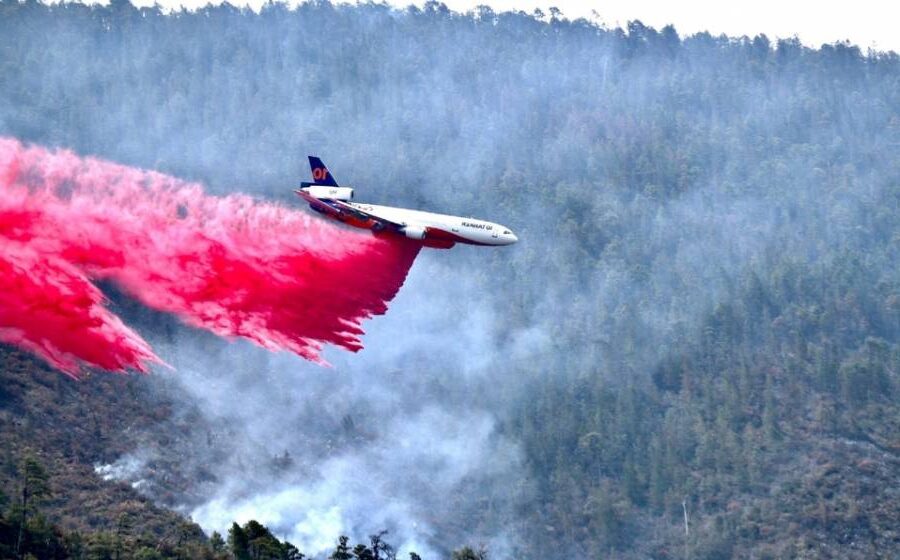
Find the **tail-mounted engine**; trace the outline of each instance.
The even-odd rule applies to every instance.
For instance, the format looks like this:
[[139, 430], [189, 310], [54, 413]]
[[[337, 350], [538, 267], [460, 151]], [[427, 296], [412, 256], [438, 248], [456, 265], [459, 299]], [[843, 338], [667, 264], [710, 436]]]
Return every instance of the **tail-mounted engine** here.
[[349, 187], [337, 187], [317, 185], [304, 186], [305, 190], [312, 196], [316, 198], [346, 201], [353, 199], [353, 189]]

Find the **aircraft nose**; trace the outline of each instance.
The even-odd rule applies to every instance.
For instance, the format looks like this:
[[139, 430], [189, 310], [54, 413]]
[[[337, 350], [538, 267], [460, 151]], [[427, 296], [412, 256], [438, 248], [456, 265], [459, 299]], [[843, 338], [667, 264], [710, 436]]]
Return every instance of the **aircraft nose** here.
[[518, 238], [515, 234], [511, 233], [510, 232], [509, 237], [510, 244], [514, 244], [514, 243], [518, 242]]

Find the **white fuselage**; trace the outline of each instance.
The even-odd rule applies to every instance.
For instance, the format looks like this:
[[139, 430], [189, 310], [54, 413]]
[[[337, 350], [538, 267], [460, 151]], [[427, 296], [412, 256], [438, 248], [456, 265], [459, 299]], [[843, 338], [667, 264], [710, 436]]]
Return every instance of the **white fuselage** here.
[[422, 228], [427, 231], [426, 238], [443, 239], [448, 241], [471, 244], [500, 246], [514, 244], [518, 239], [509, 228], [499, 224], [476, 219], [401, 208], [360, 203], [347, 202], [348, 205], [362, 212], [413, 228]]

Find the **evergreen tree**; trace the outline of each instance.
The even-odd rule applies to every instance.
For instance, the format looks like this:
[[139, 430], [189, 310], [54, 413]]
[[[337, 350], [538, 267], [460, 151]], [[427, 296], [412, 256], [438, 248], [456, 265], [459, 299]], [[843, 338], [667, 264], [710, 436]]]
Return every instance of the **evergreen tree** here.
[[329, 560], [351, 560], [353, 557], [349, 545], [349, 538], [342, 535], [339, 539], [338, 543], [333, 553], [329, 556]]
[[453, 551], [451, 558], [453, 560], [487, 560], [488, 558], [487, 552], [484, 548], [476, 549], [466, 546], [461, 549]]
[[214, 553], [220, 553], [225, 551], [226, 544], [220, 533], [214, 530], [210, 537], [210, 547]]
[[250, 547], [250, 542], [247, 533], [235, 521], [229, 530], [228, 539], [228, 547], [235, 560], [251, 560]]
[[23, 459], [20, 469], [20, 483], [18, 520], [18, 535], [15, 549], [18, 556], [25, 552], [24, 545], [24, 538], [29, 516], [40, 502], [51, 495], [51, 490], [49, 482], [49, 476], [44, 466], [36, 456], [28, 454]]

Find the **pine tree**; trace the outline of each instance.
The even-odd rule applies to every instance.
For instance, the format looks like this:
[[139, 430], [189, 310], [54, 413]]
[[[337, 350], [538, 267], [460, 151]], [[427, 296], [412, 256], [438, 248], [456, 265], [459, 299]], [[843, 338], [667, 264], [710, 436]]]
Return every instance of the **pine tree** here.
[[16, 555], [21, 556], [23, 549], [25, 530], [29, 514], [38, 502], [52, 495], [49, 483], [49, 476], [45, 468], [35, 456], [28, 454], [23, 460], [20, 470], [21, 484], [20, 503], [21, 511], [19, 517], [19, 527], [16, 545]]
[[363, 544], [357, 544], [354, 548], [352, 557], [358, 560], [376, 560], [374, 555], [370, 548]]
[[348, 537], [342, 535], [339, 537], [339, 541], [333, 553], [329, 556], [329, 560], [352, 560], [353, 556], [350, 550]]
[[232, 555], [234, 556], [235, 560], [250, 560], [249, 540], [245, 531], [235, 522], [229, 530], [228, 545]]
[[370, 536], [370, 542], [372, 553], [374, 560], [379, 560], [395, 558], [396, 556], [393, 547], [388, 543], [384, 541], [384, 537], [387, 533], [386, 530]]
[[488, 560], [488, 555], [486, 549], [483, 547], [477, 550], [467, 546], [463, 548], [452, 552], [451, 560]]
[[220, 533], [217, 531], [213, 531], [209, 543], [211, 548], [214, 553], [220, 553], [225, 551], [226, 544]]

